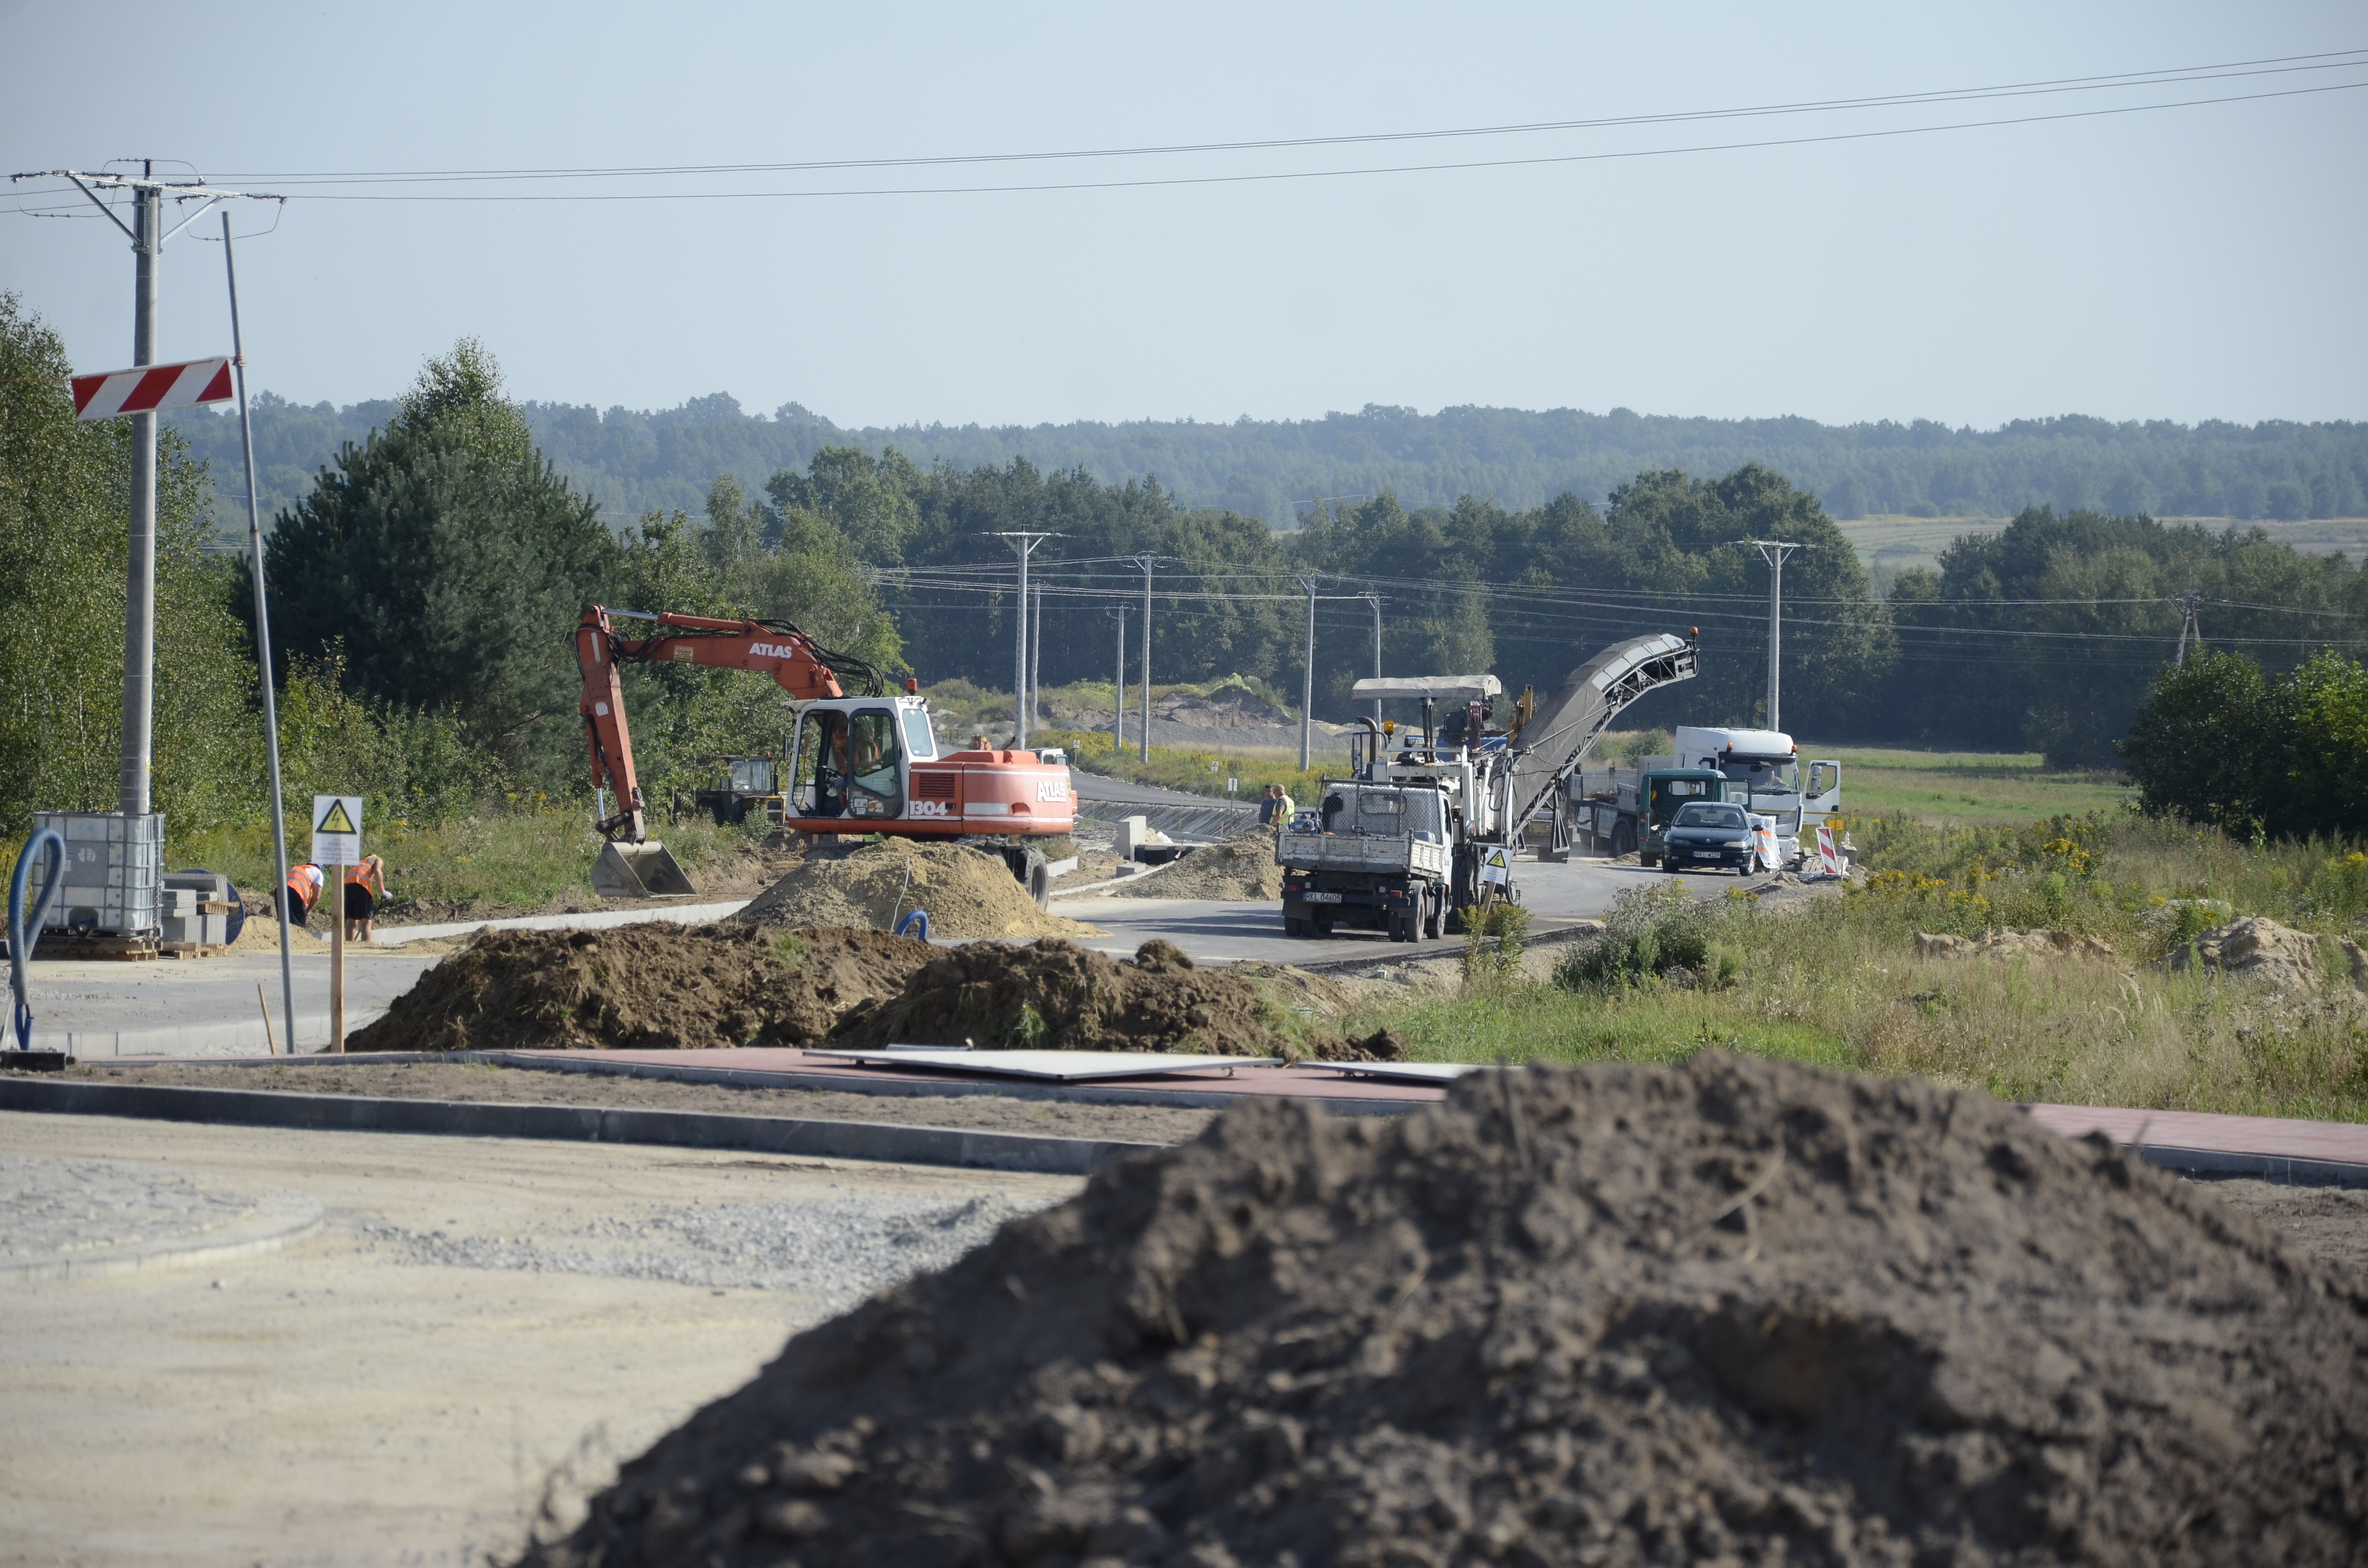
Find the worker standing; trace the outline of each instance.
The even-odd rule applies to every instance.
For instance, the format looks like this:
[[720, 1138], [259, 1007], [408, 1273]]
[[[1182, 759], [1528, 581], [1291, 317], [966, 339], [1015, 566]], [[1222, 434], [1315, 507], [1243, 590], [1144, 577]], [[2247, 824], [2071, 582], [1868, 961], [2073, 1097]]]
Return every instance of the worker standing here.
[[347, 922], [347, 939], [370, 943], [373, 941], [375, 903], [386, 897], [382, 861], [378, 855], [365, 857], [360, 864], [347, 869], [343, 889], [343, 915]]
[[290, 870], [280, 899], [282, 919], [289, 925], [302, 926], [305, 925], [313, 909], [318, 903], [324, 883], [324, 872], [318, 865], [308, 862], [297, 865]]

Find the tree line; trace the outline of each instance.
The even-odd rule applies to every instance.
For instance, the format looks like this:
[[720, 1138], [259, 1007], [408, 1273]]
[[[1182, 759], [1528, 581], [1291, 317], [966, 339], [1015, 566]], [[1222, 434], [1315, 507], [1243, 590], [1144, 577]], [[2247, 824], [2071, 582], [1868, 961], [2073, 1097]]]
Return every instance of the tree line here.
[[[2009, 517], [2033, 506], [2118, 515], [2277, 519], [2368, 516], [2368, 426], [2360, 423], [2109, 421], [2082, 415], [2011, 422], [1988, 431], [1924, 420], [1829, 426], [1804, 418], [1728, 420], [1578, 411], [1454, 407], [1427, 415], [1383, 404], [1308, 420], [844, 427], [791, 402], [766, 416], [719, 392], [657, 412], [545, 403], [520, 405], [540, 446], [577, 487], [614, 517], [656, 509], [697, 510], [713, 476], [803, 470], [821, 450], [851, 446], [876, 459], [893, 448], [921, 467], [1001, 468], [1022, 457], [1048, 471], [1084, 471], [1109, 483], [1152, 473], [1189, 509], [1231, 510], [1289, 531], [1326, 496], [1394, 494], [1409, 509], [1452, 505], [1467, 494], [1525, 510], [1567, 492], [1601, 504], [1639, 472], [1660, 467], [1714, 475], [1757, 461], [1817, 494], [1830, 516], [1846, 520], [1870, 515]], [[303, 406], [264, 393], [255, 406], [258, 467], [268, 511], [294, 505], [340, 446], [382, 426], [393, 411], [387, 402]], [[198, 411], [174, 416], [193, 454], [221, 474], [238, 472], [236, 425], [232, 415]]]
[[[1768, 565], [1745, 540], [1780, 539], [1802, 547], [1787, 564], [1782, 724], [1807, 742], [1890, 741], [1975, 749], [2041, 749], [2060, 765], [2112, 767], [2157, 674], [2174, 660], [2191, 595], [2202, 645], [2241, 653], [2271, 682], [2325, 653], [2354, 657], [2368, 634], [2368, 574], [2339, 557], [2305, 557], [2253, 531], [2166, 525], [2146, 517], [2029, 508], [1998, 535], [1967, 537], [1880, 596], [1819, 495], [1795, 477], [1750, 460], [1711, 475], [1659, 465], [1631, 471], [1597, 504], [1568, 492], [1523, 507], [1473, 496], [1414, 506], [1391, 493], [1326, 501], [1284, 534], [1243, 510], [1193, 506], [1149, 476], [1115, 482], [1021, 458], [971, 467], [834, 443], [754, 483], [715, 472], [692, 506], [648, 508], [621, 528], [552, 457], [487, 355], [466, 341], [438, 358], [274, 518], [266, 560], [291, 790], [358, 786], [427, 821], [494, 795], [581, 795], [586, 777], [570, 633], [585, 604], [784, 619], [889, 673], [1009, 689], [1018, 622], [1010, 531], [1041, 531], [1041, 684], [1110, 679], [1123, 608], [1128, 680], [1141, 679], [1142, 559], [1151, 561], [1153, 676], [1163, 683], [1239, 677], [1296, 702], [1313, 587], [1316, 715], [1351, 718], [1353, 681], [1373, 671], [1376, 608], [1386, 674], [1491, 673], [1544, 694], [1606, 643], [1633, 633], [1697, 630], [1702, 676], [1639, 705], [1634, 722], [1765, 722]], [[0, 594], [19, 633], [0, 648], [0, 830], [18, 831], [32, 806], [101, 810], [112, 805], [129, 448], [124, 426], [74, 423], [59, 343], [10, 297], [0, 309]], [[262, 798], [250, 585], [242, 555], [207, 552], [206, 464], [169, 430], [162, 461], [157, 800], [183, 829], [249, 816]], [[689, 783], [713, 756], [778, 744], [787, 716], [780, 693], [746, 675], [671, 666], [629, 672], [637, 746], [654, 791]]]

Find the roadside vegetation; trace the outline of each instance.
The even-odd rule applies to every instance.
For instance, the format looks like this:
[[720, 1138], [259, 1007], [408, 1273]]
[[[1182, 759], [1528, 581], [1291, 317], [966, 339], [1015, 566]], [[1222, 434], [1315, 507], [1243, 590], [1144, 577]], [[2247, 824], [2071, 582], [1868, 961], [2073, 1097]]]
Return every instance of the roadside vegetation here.
[[[2368, 1015], [2333, 937], [2368, 938], [2368, 840], [2323, 838], [2250, 845], [2218, 833], [2123, 812], [2055, 819], [2014, 829], [1933, 826], [1896, 814], [1855, 823], [1873, 875], [1863, 887], [1774, 909], [1740, 895], [1704, 903], [1661, 886], [1629, 895], [1611, 915], [1602, 941], [1568, 949], [1547, 980], [1486, 975], [1458, 994], [1370, 1007], [1354, 1028], [1392, 1027], [1426, 1060], [1671, 1062], [1707, 1048], [1780, 1056], [1850, 1071], [1925, 1074], [2010, 1098], [2368, 1121]], [[2159, 961], [2203, 930], [2242, 914], [2259, 914], [2322, 936], [2323, 994], [2289, 997]], [[1975, 936], [1996, 927], [2052, 929], [2099, 938], [2112, 952], [2003, 958], [1924, 956], [1918, 933]]]

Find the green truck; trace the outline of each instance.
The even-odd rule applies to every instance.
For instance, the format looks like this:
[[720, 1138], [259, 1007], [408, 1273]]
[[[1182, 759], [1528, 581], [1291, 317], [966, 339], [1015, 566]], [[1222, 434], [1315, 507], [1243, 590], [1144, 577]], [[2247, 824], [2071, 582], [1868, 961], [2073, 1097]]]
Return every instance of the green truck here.
[[1591, 839], [1593, 852], [1616, 858], [1635, 852], [1644, 867], [1658, 865], [1668, 821], [1681, 806], [1696, 801], [1725, 801], [1728, 783], [1723, 773], [1707, 768], [1664, 768], [1586, 770], [1575, 782], [1573, 808], [1579, 831]]

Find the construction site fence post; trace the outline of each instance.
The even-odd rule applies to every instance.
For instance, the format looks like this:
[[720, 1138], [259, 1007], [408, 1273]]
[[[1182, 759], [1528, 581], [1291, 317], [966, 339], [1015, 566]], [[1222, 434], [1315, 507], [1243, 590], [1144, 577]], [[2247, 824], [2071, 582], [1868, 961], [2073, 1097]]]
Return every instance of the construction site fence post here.
[[[233, 252], [231, 213], [226, 208], [222, 217], [242, 440], [245, 459], [260, 696], [268, 760], [269, 801], [276, 869], [280, 963], [283, 982], [283, 1018], [289, 1021], [293, 1051], [292, 943], [285, 893], [289, 874], [281, 761], [277, 728], [276, 704], [266, 586], [264, 544], [260, 534], [259, 507]], [[266, 1008], [267, 1036], [270, 1028]]]
[[332, 934], [330, 989], [330, 1052], [337, 1054], [345, 1053], [345, 947], [344, 889], [347, 868], [341, 861], [331, 868], [333, 874], [324, 899], [332, 903]]

